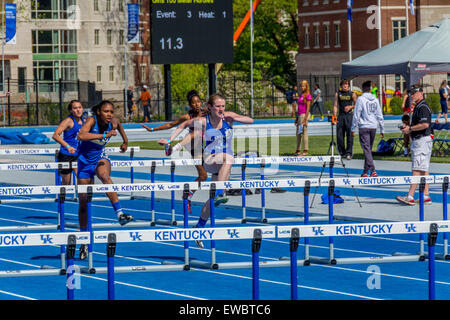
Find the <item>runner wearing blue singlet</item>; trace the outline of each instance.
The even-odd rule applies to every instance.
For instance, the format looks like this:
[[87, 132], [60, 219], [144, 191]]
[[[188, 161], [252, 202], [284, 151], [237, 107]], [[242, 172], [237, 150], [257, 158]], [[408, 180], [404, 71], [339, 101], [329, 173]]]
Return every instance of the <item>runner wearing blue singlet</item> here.
[[[83, 107], [80, 101], [76, 100], [72, 100], [68, 105], [68, 111], [70, 112], [70, 116], [63, 120], [59, 125], [53, 134], [52, 138], [61, 145], [57, 158], [57, 162], [76, 162], [78, 157], [78, 146], [79, 142], [77, 138], [78, 133], [84, 123], [82, 116], [83, 114]], [[72, 169], [62, 169], [60, 173], [62, 186], [71, 184], [71, 175], [73, 169], [77, 173], [77, 168]], [[62, 133], [64, 137], [60, 137]]]
[[[203, 134], [203, 138], [205, 142], [203, 153], [204, 167], [206, 171], [212, 174], [212, 181], [225, 181], [229, 180], [232, 166], [234, 162], [233, 141], [233, 131], [232, 126], [233, 122], [237, 122], [249, 124], [254, 123], [252, 118], [225, 111], [225, 98], [218, 93], [211, 95], [207, 103], [207, 116], [202, 118], [192, 119], [181, 124], [170, 137], [171, 141], [177, 137], [185, 128], [192, 127], [200, 129], [194, 131], [194, 135]], [[201, 215], [197, 224], [195, 227], [204, 227], [210, 216], [209, 205], [209, 199], [203, 207], [201, 211]], [[215, 196], [214, 203], [217, 206], [228, 201], [228, 198], [223, 195], [223, 189], [218, 189]], [[202, 241], [196, 241], [198, 246], [203, 247]]]
[[[118, 130], [123, 140], [123, 144], [120, 146], [121, 152], [127, 151], [128, 141], [125, 131], [117, 118], [114, 118], [114, 107], [112, 103], [108, 101], [103, 101], [92, 108], [92, 112], [93, 116], [88, 118], [78, 133], [78, 138], [81, 142], [78, 151], [78, 174], [77, 176], [79, 185], [93, 184], [95, 175], [99, 178], [103, 184], [114, 184], [110, 177], [111, 169], [111, 163], [104, 151], [105, 146], [112, 136], [116, 136]], [[107, 195], [114, 209], [120, 224], [123, 225], [133, 220], [133, 217], [123, 212], [116, 192], [109, 192]], [[80, 231], [87, 231], [87, 193], [79, 194], [79, 215]], [[87, 246], [80, 247], [80, 259], [86, 258], [87, 254]]]
[[[150, 132], [170, 129], [186, 121], [196, 118], [204, 116], [204, 113], [202, 109], [202, 102], [197, 91], [196, 90], [192, 90], [187, 93], [187, 99], [190, 108], [187, 114], [184, 115], [174, 121], [154, 128], [150, 128], [145, 125], [140, 125], [145, 128]], [[201, 157], [202, 144], [201, 139], [195, 139], [193, 133], [194, 128], [188, 128], [190, 132], [183, 140], [182, 142], [177, 144], [172, 148], [170, 145], [171, 140], [164, 139], [160, 139], [158, 143], [166, 146], [166, 156], [170, 156], [173, 151], [179, 150], [183, 147], [186, 147], [190, 152], [192, 158], [196, 158]], [[207, 179], [208, 176], [202, 164], [195, 165], [199, 176], [194, 180], [199, 183], [199, 184]], [[190, 190], [188, 197], [188, 210], [191, 214], [191, 200], [195, 192], [194, 190]]]

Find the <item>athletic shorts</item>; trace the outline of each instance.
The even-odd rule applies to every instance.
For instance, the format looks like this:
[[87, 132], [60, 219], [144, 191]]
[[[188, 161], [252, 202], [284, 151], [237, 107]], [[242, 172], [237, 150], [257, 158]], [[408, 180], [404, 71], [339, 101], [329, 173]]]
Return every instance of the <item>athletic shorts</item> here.
[[446, 114], [447, 114], [448, 105], [447, 107], [447, 101], [440, 101], [441, 109], [441, 113]]
[[[59, 152], [57, 156], [57, 162], [77, 162], [78, 156], [71, 155], [67, 155], [60, 152]], [[68, 174], [72, 173], [73, 169], [61, 169], [60, 174]]]
[[432, 151], [433, 140], [432, 140], [431, 136], [425, 136], [420, 138], [412, 140], [411, 147], [412, 166], [412, 170], [423, 171], [429, 171], [430, 160]]
[[[96, 175], [95, 170], [99, 162], [91, 164], [87, 164], [81, 161], [78, 161], [78, 165], [77, 178], [80, 179], [93, 179]], [[108, 158], [101, 158], [99, 161], [103, 159], [110, 161]]]

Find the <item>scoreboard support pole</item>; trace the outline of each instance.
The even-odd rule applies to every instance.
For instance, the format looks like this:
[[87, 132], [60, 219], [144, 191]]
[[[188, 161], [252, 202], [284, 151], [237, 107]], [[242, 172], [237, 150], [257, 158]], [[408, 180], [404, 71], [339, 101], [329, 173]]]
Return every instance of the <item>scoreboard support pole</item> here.
[[165, 64], [164, 67], [164, 90], [165, 98], [164, 96], [165, 106], [165, 121], [172, 121], [172, 108], [171, 87], [171, 65], [169, 64]]
[[216, 93], [216, 81], [215, 64], [208, 64], [208, 71], [209, 89], [209, 95]]

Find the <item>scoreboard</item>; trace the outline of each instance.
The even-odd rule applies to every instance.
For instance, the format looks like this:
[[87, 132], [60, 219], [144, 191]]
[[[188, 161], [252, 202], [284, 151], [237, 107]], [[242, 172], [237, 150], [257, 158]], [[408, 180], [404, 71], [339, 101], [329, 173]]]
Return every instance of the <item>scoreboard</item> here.
[[233, 63], [233, 23], [232, 0], [150, 0], [151, 59], [151, 64], [198, 64]]

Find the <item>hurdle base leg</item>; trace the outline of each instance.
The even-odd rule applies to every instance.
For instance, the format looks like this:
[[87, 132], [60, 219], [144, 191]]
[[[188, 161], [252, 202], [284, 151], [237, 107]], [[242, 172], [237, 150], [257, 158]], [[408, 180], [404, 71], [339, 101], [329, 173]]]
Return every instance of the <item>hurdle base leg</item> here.
[[66, 269], [64, 268], [59, 268], [52, 266], [47, 265], [43, 265], [39, 268], [42, 270], [51, 270], [55, 271], [55, 272], [59, 270], [59, 275], [66, 275]]
[[317, 264], [330, 265], [335, 265], [336, 263], [336, 259], [332, 258], [334, 259], [320, 257], [316, 257], [310, 256], [308, 260], [310, 264], [313, 263]]
[[397, 252], [391, 253], [393, 254], [391, 255], [395, 257], [402, 256], [411, 256], [418, 257], [418, 261], [425, 261], [426, 258], [424, 253], [419, 252], [416, 254], [415, 255], [410, 253]]
[[[311, 262], [308, 257], [308, 259], [298, 259], [297, 262], [298, 265], [308, 266], [312, 263]], [[289, 266], [290, 264], [290, 257], [283, 256], [278, 259], [281, 261], [289, 261]]]
[[185, 271], [189, 271], [190, 269], [190, 264], [180, 264], [172, 261], [166, 260], [165, 260], [161, 262], [161, 265], [165, 265], [169, 266], [170, 264], [170, 266], [175, 265], [183, 266], [183, 270]]
[[84, 267], [80, 269], [80, 272], [83, 274], [95, 274], [97, 273], [96, 268], [95, 268]]
[[193, 259], [193, 260], [190, 261], [190, 266], [199, 268], [204, 269], [210, 269], [217, 270], [219, 267], [220, 266], [216, 263], [207, 262]]

